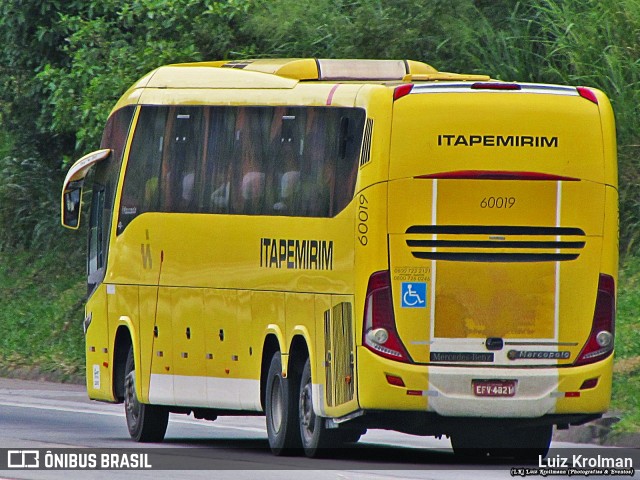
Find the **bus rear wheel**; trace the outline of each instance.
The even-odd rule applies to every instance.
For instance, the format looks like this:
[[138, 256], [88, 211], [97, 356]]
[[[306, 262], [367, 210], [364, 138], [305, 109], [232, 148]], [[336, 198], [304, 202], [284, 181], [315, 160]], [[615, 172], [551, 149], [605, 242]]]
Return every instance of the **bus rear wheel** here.
[[140, 402], [136, 394], [136, 375], [133, 351], [133, 347], [130, 347], [125, 365], [124, 388], [124, 401], [126, 421], [131, 438], [138, 442], [161, 442], [164, 438], [168, 424], [169, 411], [164, 407], [146, 404]]
[[544, 457], [548, 452], [551, 440], [553, 427], [549, 425], [521, 428], [486, 424], [479, 428], [472, 428], [454, 433], [451, 437], [451, 443], [454, 451], [457, 455], [474, 458], [495, 457], [507, 457], [525, 461], [535, 461], [540, 456]]
[[294, 455], [298, 453], [300, 446], [300, 439], [297, 427], [298, 408], [297, 399], [297, 383], [290, 378], [283, 378], [282, 372], [281, 352], [276, 352], [272, 358], [267, 378], [265, 404], [266, 422], [269, 445], [274, 455]]
[[365, 428], [361, 428], [353, 429], [341, 428], [343, 429], [338, 429], [337, 433], [338, 441], [338, 445], [347, 444], [357, 443], [360, 439], [367, 431]]
[[510, 432], [511, 442], [501, 450], [504, 456], [512, 457], [525, 462], [537, 462], [539, 457], [544, 458], [548, 453], [552, 437], [553, 429], [553, 425], [544, 425], [533, 427], [515, 429]]
[[[299, 417], [300, 435], [302, 442], [302, 446], [307, 457], [313, 457], [326, 456], [329, 452], [328, 448], [331, 446], [336, 446], [333, 441], [340, 443], [339, 438], [326, 428], [323, 418], [316, 415], [313, 408], [312, 385], [310, 362], [311, 360], [307, 359], [301, 376], [299, 396]], [[359, 440], [359, 436], [351, 440], [355, 441]]]

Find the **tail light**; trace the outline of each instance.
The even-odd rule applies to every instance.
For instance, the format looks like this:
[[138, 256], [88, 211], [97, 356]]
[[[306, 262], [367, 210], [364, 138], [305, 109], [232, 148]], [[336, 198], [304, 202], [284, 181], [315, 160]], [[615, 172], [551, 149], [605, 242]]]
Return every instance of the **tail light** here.
[[477, 82], [472, 84], [470, 88], [476, 90], [521, 90], [521, 86], [517, 84], [512, 83], [492, 82]]
[[593, 91], [588, 88], [584, 87], [577, 87], [576, 89], [579, 95], [584, 98], [592, 102], [597, 105], [599, 103], [596, 95]]
[[391, 289], [390, 276], [388, 271], [380, 271], [370, 275], [365, 302], [364, 315], [363, 345], [373, 352], [385, 358], [407, 363], [411, 363], [412, 361], [397, 333], [395, 322]]
[[421, 175], [413, 177], [417, 179], [461, 179], [484, 180], [517, 180], [540, 181], [580, 181], [579, 178], [555, 175], [539, 172], [516, 171], [461, 170], [463, 171], [452, 171]]
[[574, 365], [584, 365], [593, 363], [605, 359], [613, 352], [614, 346], [615, 306], [615, 282], [612, 276], [600, 274], [595, 308], [591, 332], [587, 341]]
[[409, 94], [411, 91], [414, 85], [412, 84], [402, 84], [394, 89], [393, 98], [394, 102], [395, 101]]

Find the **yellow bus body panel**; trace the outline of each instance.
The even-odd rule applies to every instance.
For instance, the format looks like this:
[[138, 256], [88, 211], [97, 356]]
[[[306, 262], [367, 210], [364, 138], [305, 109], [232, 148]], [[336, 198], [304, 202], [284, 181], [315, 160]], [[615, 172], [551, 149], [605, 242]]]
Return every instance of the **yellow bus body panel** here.
[[87, 391], [90, 398], [108, 401], [113, 401], [113, 395], [109, 362], [110, 358], [109, 354], [110, 348], [108, 332], [106, 286], [102, 283], [88, 300], [85, 309], [85, 317], [92, 320], [85, 332], [86, 360], [86, 377]]

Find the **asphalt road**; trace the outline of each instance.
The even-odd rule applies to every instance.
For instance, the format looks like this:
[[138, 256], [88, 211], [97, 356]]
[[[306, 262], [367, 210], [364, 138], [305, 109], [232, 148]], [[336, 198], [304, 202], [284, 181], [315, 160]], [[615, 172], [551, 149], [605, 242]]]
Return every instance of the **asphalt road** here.
[[355, 447], [339, 451], [331, 459], [309, 459], [302, 457], [275, 457], [269, 452], [264, 417], [224, 417], [212, 422], [198, 420], [182, 415], [171, 415], [165, 443], [139, 445], [129, 439], [122, 406], [88, 401], [83, 386], [5, 379], [0, 379], [0, 455], [8, 455], [3, 449], [52, 449], [53, 453], [68, 449], [72, 452], [82, 452], [84, 448], [101, 449], [122, 449], [135, 454], [149, 453], [156, 469], [160, 464], [164, 470], [96, 470], [92, 471], [8, 469], [0, 472], [0, 479], [13, 478], [27, 479], [120, 478], [153, 479], [163, 478], [190, 479], [208, 478], [237, 480], [258, 478], [279, 480], [291, 478], [320, 479], [453, 479], [466, 478], [483, 479], [512, 478], [507, 461], [487, 464], [462, 464], [453, 454], [448, 440], [412, 436], [377, 430], [368, 432]]

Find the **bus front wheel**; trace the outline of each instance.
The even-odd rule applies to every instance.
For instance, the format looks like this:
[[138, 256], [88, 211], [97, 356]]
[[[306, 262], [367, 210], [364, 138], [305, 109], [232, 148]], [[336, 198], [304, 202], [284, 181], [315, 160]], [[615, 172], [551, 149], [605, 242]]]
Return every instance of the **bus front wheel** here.
[[269, 444], [272, 451], [275, 455], [295, 455], [300, 446], [300, 441], [296, 421], [298, 416], [297, 391], [297, 386], [296, 382], [282, 376], [282, 364], [280, 352], [276, 352], [272, 358], [267, 378], [265, 404], [266, 422]]
[[136, 375], [133, 348], [132, 346], [129, 351], [125, 365], [124, 388], [124, 403], [126, 420], [130, 436], [136, 441], [141, 442], [161, 442], [164, 438], [167, 429], [169, 412], [165, 407], [141, 403], [136, 394]]

